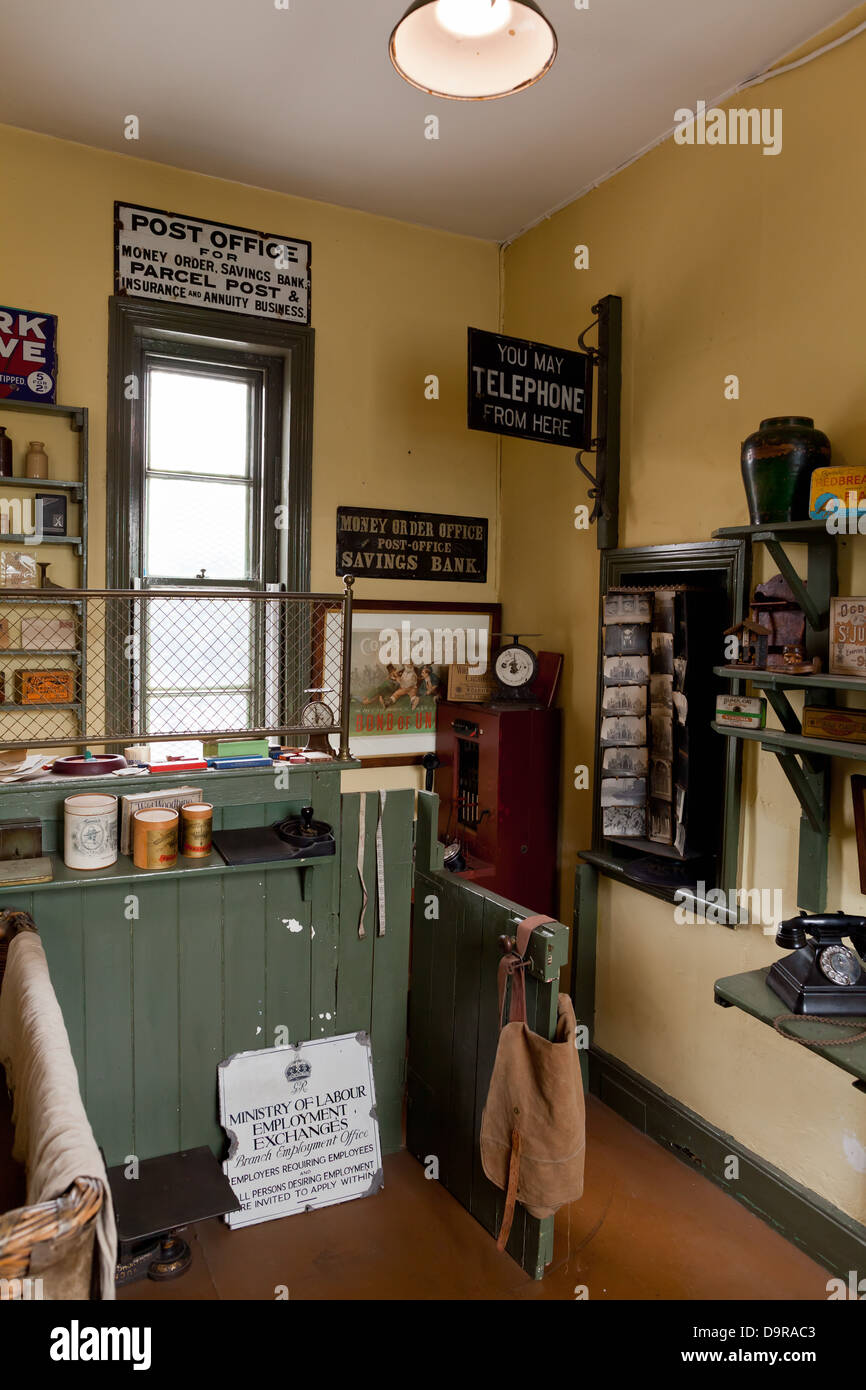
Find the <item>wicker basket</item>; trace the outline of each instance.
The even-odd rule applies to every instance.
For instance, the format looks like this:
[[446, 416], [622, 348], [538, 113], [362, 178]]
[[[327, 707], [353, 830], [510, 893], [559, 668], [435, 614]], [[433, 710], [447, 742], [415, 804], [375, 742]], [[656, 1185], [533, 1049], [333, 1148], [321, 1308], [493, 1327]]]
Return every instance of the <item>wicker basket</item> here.
[[[105, 1196], [102, 1184], [96, 1179], [83, 1177], [76, 1179], [61, 1197], [35, 1205], [19, 1207], [0, 1216], [0, 1288], [0, 1301], [33, 1296], [23, 1292], [20, 1281], [33, 1277], [39, 1278], [48, 1298], [88, 1298], [92, 1295], [95, 1224]], [[0, 990], [2, 986], [9, 944], [20, 931], [37, 931], [34, 921], [23, 910], [0, 911]]]

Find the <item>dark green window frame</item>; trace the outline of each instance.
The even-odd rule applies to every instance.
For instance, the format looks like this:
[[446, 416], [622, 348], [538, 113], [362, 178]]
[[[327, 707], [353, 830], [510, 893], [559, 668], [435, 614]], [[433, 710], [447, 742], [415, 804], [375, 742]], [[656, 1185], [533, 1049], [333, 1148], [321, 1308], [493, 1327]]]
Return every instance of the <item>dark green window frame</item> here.
[[[169, 351], [173, 341], [185, 357], [191, 345], [201, 349], [203, 360], [226, 361], [252, 355], [282, 363], [283, 379], [282, 402], [271, 399], [271, 419], [264, 420], [265, 439], [278, 440], [279, 457], [288, 459], [285, 476], [273, 465], [274, 488], [265, 487], [263, 506], [287, 505], [288, 527], [282, 532], [273, 531], [274, 554], [263, 570], [293, 593], [310, 590], [314, 329], [283, 323], [273, 323], [218, 311], [140, 301], [113, 295], [109, 301], [109, 380], [108, 403], [106, 579], [108, 588], [127, 589], [141, 572], [140, 561], [143, 547], [145, 358], [148, 353]], [[126, 389], [132, 378], [137, 382], [137, 392]], [[276, 549], [280, 537], [285, 542], [282, 554]]]
[[[603, 689], [602, 596], [611, 588], [623, 584], [632, 586], [650, 583], [699, 583], [702, 574], [714, 574], [725, 594], [731, 623], [744, 611], [750, 586], [751, 552], [742, 540], [717, 540], [605, 550], [600, 555], [597, 685], [594, 748], [599, 749]], [[742, 740], [725, 739], [721, 821], [719, 834], [716, 882], [709, 886], [728, 892], [739, 887], [739, 842], [742, 765]], [[579, 856], [603, 874], [624, 882], [630, 887], [669, 902], [682, 901], [674, 896], [680, 890], [652, 886], [624, 876], [623, 872], [634, 855], [606, 840], [601, 833], [600, 777], [594, 779], [592, 849], [579, 852]], [[725, 693], [739, 691], [739, 683], [724, 687]]]

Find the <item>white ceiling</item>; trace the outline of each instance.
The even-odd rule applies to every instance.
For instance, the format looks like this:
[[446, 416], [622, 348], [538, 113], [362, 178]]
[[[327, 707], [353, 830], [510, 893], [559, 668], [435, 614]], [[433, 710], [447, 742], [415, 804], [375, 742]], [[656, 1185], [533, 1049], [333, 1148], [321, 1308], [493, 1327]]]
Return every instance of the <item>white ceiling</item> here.
[[[409, 0], [290, 0], [287, 11], [266, 0], [4, 0], [0, 6], [0, 121], [188, 169], [475, 236], [504, 241], [611, 170], [671, 128], [676, 108], [712, 100], [797, 46], [852, 8], [848, 0], [589, 0], [589, 10], [575, 10], [574, 0], [540, 0], [558, 33], [560, 53], [553, 69], [538, 85], [512, 97], [481, 103], [450, 102], [420, 93], [396, 76], [387, 54], [388, 36]], [[140, 118], [141, 138], [135, 145], [123, 139], [123, 118], [131, 113]], [[425, 115], [440, 116], [440, 140], [424, 139]]]

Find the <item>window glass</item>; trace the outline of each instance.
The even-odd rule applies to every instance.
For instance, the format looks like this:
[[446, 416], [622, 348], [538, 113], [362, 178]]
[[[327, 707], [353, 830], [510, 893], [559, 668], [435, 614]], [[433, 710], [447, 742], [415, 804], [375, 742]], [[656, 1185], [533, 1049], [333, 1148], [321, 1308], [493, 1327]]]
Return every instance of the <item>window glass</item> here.
[[252, 577], [250, 549], [250, 516], [251, 488], [245, 484], [165, 478], [149, 475], [146, 482], [146, 577], [195, 578], [203, 569], [208, 580], [240, 580]]
[[249, 382], [209, 373], [201, 375], [153, 367], [148, 371], [147, 468], [159, 472], [203, 473], [237, 477], [250, 477], [250, 454], [248, 436], [252, 390]]

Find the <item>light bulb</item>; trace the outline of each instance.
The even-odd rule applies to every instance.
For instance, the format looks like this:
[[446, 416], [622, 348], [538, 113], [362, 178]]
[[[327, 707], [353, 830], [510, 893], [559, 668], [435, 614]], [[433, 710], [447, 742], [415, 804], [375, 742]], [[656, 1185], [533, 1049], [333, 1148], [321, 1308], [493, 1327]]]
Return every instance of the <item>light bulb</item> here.
[[438, 0], [435, 16], [442, 27], [459, 37], [476, 37], [496, 33], [508, 24], [512, 16], [511, 0]]

